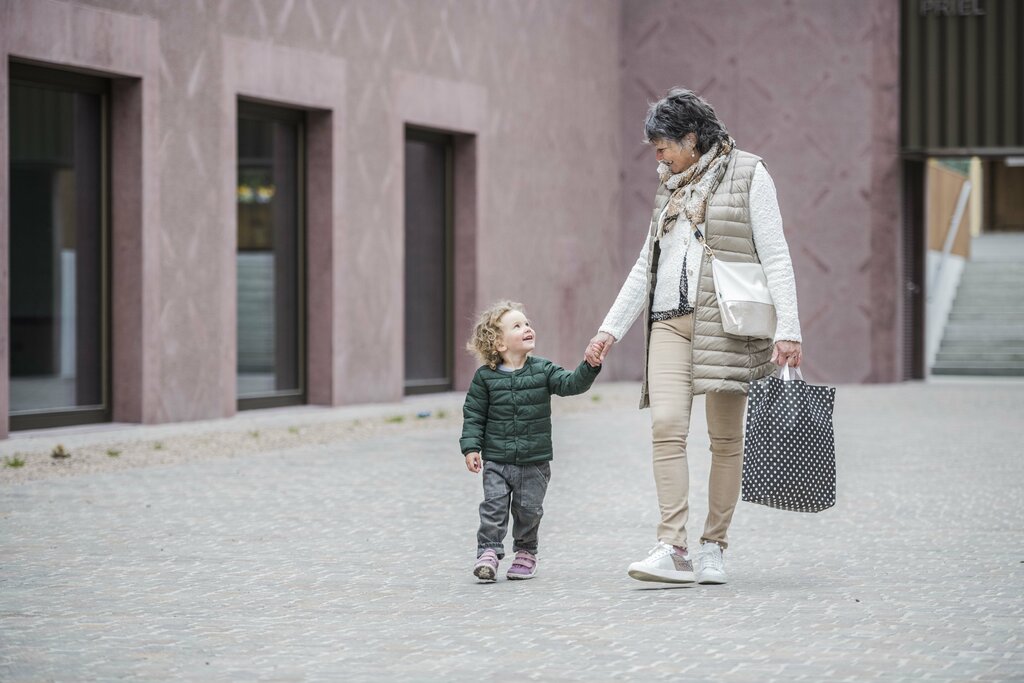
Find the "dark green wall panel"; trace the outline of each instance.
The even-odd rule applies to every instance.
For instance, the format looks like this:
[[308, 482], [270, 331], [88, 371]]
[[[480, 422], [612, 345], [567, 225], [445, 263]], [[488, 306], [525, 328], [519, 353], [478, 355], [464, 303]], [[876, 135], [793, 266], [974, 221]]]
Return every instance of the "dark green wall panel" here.
[[1020, 44], [1024, 36], [1024, 2], [1020, 0], [902, 0], [902, 146], [906, 153], [969, 153], [992, 154], [1019, 153], [1024, 149], [1024, 52]]

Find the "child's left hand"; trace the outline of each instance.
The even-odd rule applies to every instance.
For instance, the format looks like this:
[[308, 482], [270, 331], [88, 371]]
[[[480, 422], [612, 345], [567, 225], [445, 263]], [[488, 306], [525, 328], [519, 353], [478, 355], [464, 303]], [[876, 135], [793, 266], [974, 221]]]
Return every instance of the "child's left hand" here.
[[603, 364], [603, 361], [613, 345], [616, 341], [612, 335], [606, 332], [599, 332], [590, 341], [585, 352], [585, 358], [592, 367], [597, 367]]

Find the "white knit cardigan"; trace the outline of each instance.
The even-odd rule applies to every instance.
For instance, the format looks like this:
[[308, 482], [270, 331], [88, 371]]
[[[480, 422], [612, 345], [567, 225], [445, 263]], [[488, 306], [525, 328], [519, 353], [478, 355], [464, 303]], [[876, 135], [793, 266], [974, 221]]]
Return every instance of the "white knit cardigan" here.
[[[802, 341], [798, 315], [794, 274], [774, 183], [763, 163], [757, 163], [749, 190], [750, 219], [756, 251], [763, 267], [777, 314], [775, 341]], [[696, 287], [703, 251], [685, 214], [680, 214], [674, 228], [662, 238], [652, 312], [672, 311], [680, 307], [680, 284], [685, 256], [688, 282], [688, 302], [691, 307], [695, 305]], [[649, 236], [599, 330], [621, 340], [644, 309], [647, 283], [649, 241], [655, 237]], [[665, 219], [663, 211], [659, 220]]]

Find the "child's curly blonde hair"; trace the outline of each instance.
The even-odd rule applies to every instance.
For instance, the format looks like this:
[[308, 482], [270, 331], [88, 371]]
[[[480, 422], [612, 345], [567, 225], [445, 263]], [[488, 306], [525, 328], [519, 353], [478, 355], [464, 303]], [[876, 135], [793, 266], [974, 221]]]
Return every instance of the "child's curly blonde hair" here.
[[484, 364], [493, 370], [501, 363], [501, 355], [497, 348], [501, 342], [503, 333], [499, 323], [500, 319], [507, 313], [514, 310], [526, 314], [523, 304], [507, 300], [494, 303], [479, 315], [471, 337], [467, 342], [466, 349], [472, 353]]

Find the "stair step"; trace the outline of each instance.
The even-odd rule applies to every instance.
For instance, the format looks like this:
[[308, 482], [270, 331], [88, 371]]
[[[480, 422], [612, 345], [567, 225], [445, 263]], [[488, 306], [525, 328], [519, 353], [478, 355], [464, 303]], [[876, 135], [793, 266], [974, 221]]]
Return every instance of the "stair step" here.
[[972, 298], [985, 297], [981, 300], [989, 299], [1014, 300], [1018, 299], [1024, 292], [1024, 281], [1013, 283], [991, 283], [983, 284], [965, 283], [961, 282], [956, 293], [961, 296], [967, 296]]
[[947, 345], [948, 343], [971, 344], [978, 346], [984, 346], [990, 348], [994, 346], [1002, 347], [1011, 346], [1018, 346], [1024, 343], [1024, 336], [1018, 335], [1010, 335], [998, 336], [990, 332], [980, 331], [974, 334], [951, 334], [947, 332], [942, 341], [942, 345]]
[[962, 363], [947, 365], [937, 364], [931, 368], [931, 374], [943, 375], [986, 376], [1024, 376], [1024, 365], [1018, 366], [1007, 366], [994, 364], [968, 365]]
[[940, 349], [935, 361], [950, 364], [962, 362], [972, 362], [976, 361], [990, 363], [1024, 364], [1024, 352], [1017, 353], [1013, 352], [987, 351], [979, 351], [975, 352], [969, 351], [944, 351]]
[[979, 341], [989, 342], [1000, 341], [1008, 343], [1016, 342], [1024, 344], [1024, 331], [1020, 327], [1014, 328], [991, 325], [983, 327], [972, 325], [965, 326], [961, 323], [946, 325], [945, 339], [967, 340], [972, 339]]
[[997, 360], [978, 359], [968, 360], [955, 360], [937, 359], [935, 365], [945, 367], [982, 368], [998, 368], [1024, 370], [1024, 362]]
[[1024, 337], [995, 337], [988, 333], [973, 335], [947, 335], [943, 338], [943, 342], [940, 346], [946, 345], [945, 342], [953, 342], [961, 344], [972, 344], [989, 348], [997, 347], [1000, 348], [1005, 348], [1009, 346], [1019, 346], [1024, 343]]
[[[988, 313], [970, 312], [972, 313], [952, 311], [949, 315], [949, 324], [983, 326], [1004, 324], [1007, 320], [1008, 315], [994, 312]], [[1020, 321], [1024, 322], [1024, 317], [1011, 316]]]
[[951, 315], [991, 316], [1004, 320], [1013, 320], [1020, 321], [1020, 324], [1024, 324], [1024, 310], [1013, 307], [991, 307], [979, 308], [974, 306], [964, 305], [954, 305], [950, 311]]
[[1024, 354], [1024, 343], [989, 344], [973, 342], [964, 340], [952, 341], [948, 341], [944, 340], [940, 346], [939, 352], [968, 353], [985, 353], [989, 352], [994, 353]]
[[1024, 283], [1011, 288], [995, 289], [978, 285], [962, 285], [956, 288], [956, 296], [977, 301], [986, 301], [991, 299], [995, 299], [1001, 301], [1020, 301], [1021, 294], [1024, 294]]
[[1019, 292], [1008, 293], [972, 292], [962, 288], [958, 290], [953, 300], [953, 307], [979, 308], [986, 309], [997, 309], [1001, 310], [1010, 309], [1020, 310], [1024, 309], [1024, 285]]
[[978, 283], [961, 281], [958, 285], [958, 293], [967, 293], [973, 295], [983, 294], [988, 297], [1009, 298], [1014, 298], [1019, 296], [1024, 290], [1024, 278], [1023, 280], [1011, 283], [996, 283], [988, 281]]
[[972, 340], [968, 339], [944, 339], [941, 344], [941, 348], [985, 349], [997, 349], [1002, 352], [1008, 351], [1013, 352], [1024, 352], [1024, 340], [1015, 341], [1011, 340], [995, 345], [985, 341]]
[[1024, 278], [1009, 280], [997, 280], [988, 278], [976, 280], [976, 281], [969, 278], [962, 278], [958, 284], [958, 290], [971, 293], [982, 293], [994, 296], [1013, 296], [1024, 291]]
[[1011, 316], [1022, 316], [1020, 319], [1024, 322], [1024, 304], [1018, 301], [1009, 301], [1002, 303], [994, 301], [980, 300], [969, 301], [960, 296], [954, 303], [951, 310], [965, 312], [998, 313], [1004, 313]]
[[[1005, 332], [1017, 332], [1024, 336], [1024, 321], [1005, 320], [995, 321], [990, 325], [986, 326], [986, 330]], [[958, 331], [975, 331], [979, 329], [978, 326], [970, 323], [952, 323], [947, 325], [947, 331], [955, 332]]]
[[1013, 261], [1006, 262], [1000, 261], [969, 261], [965, 263], [965, 271], [988, 272], [1016, 272], [1024, 269], [1024, 264]]
[[971, 261], [967, 261], [964, 265], [968, 268], [987, 269], [1018, 269], [1024, 267], [1024, 265], [1018, 261], [996, 261], [975, 260]]
[[996, 368], [1024, 370], [1024, 362], [989, 360], [982, 359], [968, 360], [948, 360], [942, 359], [936, 361], [935, 365], [948, 368], [954, 367], [971, 368]]
[[971, 344], [975, 348], [983, 348], [990, 349], [995, 347], [1002, 348], [1019, 345], [1023, 341], [1019, 339], [1011, 340], [1004, 340], [985, 338], [986, 339], [972, 338], [954, 338], [952, 339], [946, 338], [940, 346], [940, 349], [953, 349], [952, 343], [965, 344]]
[[1019, 284], [1024, 281], [1024, 273], [1017, 275], [1007, 275], [1009, 274], [997, 275], [965, 273], [960, 276], [960, 283], [972, 287], [1004, 286], [1011, 287]]

